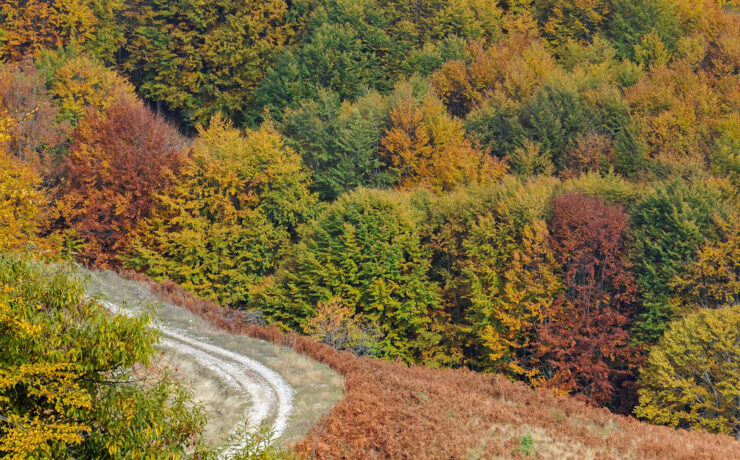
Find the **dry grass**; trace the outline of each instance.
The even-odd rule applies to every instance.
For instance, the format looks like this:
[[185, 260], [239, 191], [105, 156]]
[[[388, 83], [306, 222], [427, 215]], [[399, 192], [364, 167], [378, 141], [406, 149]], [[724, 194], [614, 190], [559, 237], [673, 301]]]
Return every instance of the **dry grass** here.
[[357, 357], [347, 352], [340, 352], [302, 336], [282, 333], [276, 329], [248, 324], [239, 313], [196, 298], [173, 283], [156, 283], [139, 274], [127, 272], [125, 276], [148, 283], [161, 298], [186, 307], [218, 327], [235, 334], [243, 334], [289, 347], [331, 367], [345, 377], [345, 396], [324, 419], [310, 430], [305, 438], [294, 445], [294, 450], [310, 458], [413, 458], [436, 459], [489, 458], [530, 458], [517, 450], [522, 435], [531, 434], [538, 458], [710, 459], [723, 460], [740, 457], [740, 443], [727, 436], [678, 430], [642, 423], [633, 418], [612, 414], [608, 410], [591, 407], [570, 398], [558, 397], [546, 390], [535, 390], [497, 375], [485, 375], [463, 369], [441, 370]]

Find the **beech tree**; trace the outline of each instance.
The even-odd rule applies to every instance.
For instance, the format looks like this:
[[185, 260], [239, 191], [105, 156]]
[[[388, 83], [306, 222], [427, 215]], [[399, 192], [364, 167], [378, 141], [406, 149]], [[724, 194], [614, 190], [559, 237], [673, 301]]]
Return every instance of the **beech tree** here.
[[669, 302], [672, 292], [670, 284], [675, 277], [683, 277], [688, 266], [694, 259], [698, 250], [706, 241], [716, 241], [715, 213], [724, 213], [719, 191], [705, 184], [687, 184], [680, 181], [674, 181], [668, 184], [661, 185], [641, 199], [632, 210], [631, 223], [631, 258], [634, 263], [635, 278], [640, 287], [641, 300], [644, 308], [635, 325], [635, 336], [645, 343], [656, 343], [674, 315]]
[[36, 64], [45, 80], [49, 94], [55, 98], [59, 108], [59, 118], [75, 125], [83, 118], [88, 106], [100, 112], [104, 112], [125, 93], [131, 97], [134, 93], [134, 88], [128, 81], [113, 70], [105, 67], [98, 59], [76, 46], [70, 46], [52, 51], [43, 51], [38, 59]]
[[32, 163], [45, 173], [49, 173], [53, 167], [55, 150], [66, 138], [66, 126], [57, 122], [58, 110], [52, 99], [45, 89], [43, 80], [32, 61], [26, 60], [19, 63], [11, 63], [0, 65], [0, 111], [4, 111], [12, 123], [5, 129], [10, 137], [8, 147], [8, 152], [18, 159]]
[[427, 278], [431, 260], [429, 252], [421, 243], [417, 219], [410, 208], [405, 205], [401, 196], [392, 192], [366, 189], [358, 189], [340, 197], [303, 231], [301, 241], [293, 247], [275, 277], [275, 284], [267, 288], [265, 299], [257, 302], [264, 310], [267, 318], [285, 326], [302, 328], [315, 315], [317, 306], [337, 296], [355, 314], [377, 326], [382, 336], [378, 343], [379, 355], [391, 358], [401, 358], [410, 362], [419, 361], [424, 350], [435, 343], [434, 334], [428, 330], [434, 313], [440, 306], [439, 288]]
[[733, 221], [719, 223], [720, 237], [718, 241], [708, 241], [699, 249], [693, 261], [687, 268], [685, 273], [677, 274], [670, 283], [670, 288], [673, 294], [669, 302], [678, 314], [688, 311], [694, 308], [717, 308], [727, 305], [740, 305], [740, 226], [735, 216]]
[[464, 116], [479, 103], [483, 100], [487, 92], [496, 92], [508, 98], [518, 101], [522, 101], [532, 94], [545, 76], [555, 68], [555, 61], [539, 42], [520, 35], [514, 35], [485, 50], [480, 44], [472, 44], [467, 51], [470, 56], [468, 60], [457, 60], [448, 62], [429, 79], [451, 113], [458, 116]]
[[155, 115], [139, 101], [129, 96], [123, 96], [104, 113], [90, 112], [72, 134], [72, 147], [62, 166], [61, 183], [56, 191], [56, 219], [52, 227], [70, 238], [81, 239], [84, 244], [79, 255], [83, 262], [104, 266], [118, 264], [118, 252], [124, 249], [130, 233], [139, 220], [150, 216], [154, 193], [162, 190], [166, 184], [168, 173], [177, 169], [184, 153], [184, 142], [176, 130], [159, 116]]
[[395, 184], [395, 180], [381, 156], [381, 138], [389, 122], [388, 105], [387, 99], [375, 92], [362, 97], [354, 103], [342, 102], [336, 93], [322, 90], [316, 100], [306, 101], [300, 108], [287, 110], [280, 126], [288, 144], [300, 154], [306, 167], [313, 173], [312, 190], [316, 191], [323, 201], [332, 201], [342, 193], [361, 186], [380, 188], [387, 188]]
[[281, 0], [257, 1], [219, 0], [205, 3], [194, 0], [179, 2], [152, 2], [148, 0], [135, 0], [126, 3], [126, 10], [121, 14], [128, 38], [119, 64], [143, 96], [164, 106], [181, 117], [182, 121], [189, 126], [207, 123], [214, 114], [221, 113], [238, 124], [251, 121], [247, 109], [253, 101], [253, 94], [265, 71], [291, 34], [291, 26], [288, 22], [288, 2]]
[[171, 279], [199, 295], [233, 307], [246, 307], [265, 277], [272, 274], [295, 236], [297, 226], [312, 216], [316, 199], [307, 189], [308, 176], [295, 152], [284, 145], [282, 138], [272, 125], [267, 123], [257, 130], [243, 134], [220, 117], [214, 117], [208, 129], [201, 129], [192, 147], [192, 154], [170, 178], [170, 186], [159, 192], [153, 200], [154, 209], [150, 218], [140, 223], [127, 248], [126, 265], [144, 272], [157, 279]]
[[541, 357], [546, 385], [595, 403], [623, 411], [631, 409], [629, 388], [636, 365], [640, 363], [640, 351], [631, 345], [629, 331], [637, 299], [637, 288], [629, 269], [624, 239], [628, 217], [620, 207], [608, 205], [598, 199], [579, 194], [565, 194], [554, 201], [551, 228], [551, 245], [556, 258], [562, 267], [561, 274], [566, 290], [547, 315], [546, 322], [539, 327], [538, 353]]
[[86, 299], [83, 279], [66, 266], [49, 267], [42, 263], [0, 254], [0, 394], [0, 456], [13, 459], [32, 458], [75, 458], [82, 459], [126, 457], [182, 457], [211, 458], [202, 436], [205, 420], [202, 411], [193, 403], [191, 394], [155, 366], [147, 368], [148, 379], [132, 373], [133, 365], [150, 366], [156, 353], [157, 331], [148, 327], [149, 317], [112, 316], [98, 301]]
[[22, 163], [5, 152], [2, 146], [2, 132], [0, 132], [0, 250], [17, 249], [26, 243], [37, 241], [38, 234], [44, 222], [45, 210], [49, 200], [40, 189], [41, 179], [38, 175], [29, 165]]
[[397, 101], [393, 105], [390, 112], [391, 124], [382, 140], [383, 150], [382, 154], [392, 171], [398, 175], [400, 186], [406, 188], [422, 185], [437, 190], [448, 190], [461, 185], [488, 183], [495, 182], [505, 171], [505, 165], [485, 152], [475, 148], [465, 137], [461, 122], [447, 114], [442, 103], [429, 92], [418, 101], [411, 84], [401, 84], [396, 90]]
[[702, 429], [712, 432], [733, 435], [740, 441], [740, 417], [738, 413], [738, 399], [740, 395], [740, 304], [711, 310], [704, 309], [671, 322], [664, 336], [651, 351], [646, 364], [640, 375], [639, 405], [633, 410], [637, 416], [653, 423], [683, 428]]

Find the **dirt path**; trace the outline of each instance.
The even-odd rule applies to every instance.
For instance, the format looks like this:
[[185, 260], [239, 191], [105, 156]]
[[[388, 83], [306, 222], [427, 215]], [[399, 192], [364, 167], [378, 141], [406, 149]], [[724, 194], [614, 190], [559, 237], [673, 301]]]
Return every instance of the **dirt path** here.
[[[220, 443], [245, 420], [252, 430], [264, 424], [271, 428], [274, 439], [286, 443], [297, 440], [342, 397], [343, 380], [329, 368], [291, 350], [244, 336], [233, 336], [214, 328], [186, 310], [177, 306], [157, 302], [147, 288], [121, 278], [110, 272], [91, 273], [90, 293], [97, 296], [113, 312], [134, 315], [147, 308], [152, 309], [154, 316], [153, 326], [162, 332], [160, 347], [163, 352], [160, 364], [169, 367], [191, 385], [196, 398], [202, 402], [209, 417], [206, 435], [215, 443]], [[227, 454], [242, 446], [229, 446]]]

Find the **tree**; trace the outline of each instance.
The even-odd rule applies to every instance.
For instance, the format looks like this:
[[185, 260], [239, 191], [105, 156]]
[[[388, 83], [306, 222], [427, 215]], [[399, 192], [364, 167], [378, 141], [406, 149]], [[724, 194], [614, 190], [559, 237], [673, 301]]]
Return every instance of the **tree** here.
[[156, 195], [151, 218], [140, 224], [127, 249], [125, 264], [158, 279], [170, 279], [203, 297], [214, 299], [225, 305], [243, 307], [249, 303], [264, 278], [272, 274], [295, 236], [297, 226], [313, 215], [316, 199], [307, 189], [307, 175], [294, 151], [286, 147], [279, 133], [268, 123], [258, 130], [243, 134], [219, 117], [214, 117], [208, 129], [201, 129], [192, 149], [192, 155], [171, 178], [169, 187]]
[[451, 61], [444, 64], [442, 68], [431, 76], [430, 81], [450, 112], [454, 115], [464, 117], [478, 104], [484, 100], [487, 93], [496, 92], [515, 101], [522, 101], [532, 95], [545, 76], [555, 68], [555, 61], [539, 42], [525, 36], [514, 35], [487, 49], [478, 44], [472, 44], [467, 48], [468, 59]]
[[609, 14], [609, 0], [535, 0], [539, 20], [542, 25], [542, 33], [551, 45], [557, 49], [569, 40], [581, 42], [585, 41], [589, 42], [593, 40], [593, 36], [602, 31]]
[[70, 46], [65, 49], [61, 48], [56, 51], [43, 51], [37, 61], [37, 66], [45, 80], [48, 91], [56, 100], [59, 107], [58, 118], [76, 125], [83, 118], [88, 106], [99, 112], [104, 112], [123, 95], [133, 96], [134, 92], [133, 86], [125, 79], [112, 70], [105, 67], [99, 60], [75, 46]]
[[174, 2], [136, 0], [127, 3], [127, 8], [122, 14], [127, 40], [119, 63], [144, 98], [163, 105], [179, 116], [185, 125], [205, 124], [215, 113], [221, 113], [239, 125], [251, 120], [247, 110], [252, 105], [254, 91], [272, 61], [291, 34], [287, 3], [282, 0], [254, 1], [219, 0], [205, 3], [197, 0]]
[[400, 65], [393, 65], [391, 54], [392, 41], [387, 32], [388, 21], [373, 0], [360, 0], [352, 2], [344, 0], [321, 0], [306, 20], [306, 28], [299, 33], [302, 39], [281, 55], [274, 68], [269, 69], [255, 94], [257, 108], [267, 107], [275, 118], [279, 120], [285, 108], [294, 107], [302, 100], [317, 99], [322, 89], [336, 93], [341, 100], [353, 101], [369, 89], [384, 91], [391, 89], [396, 76], [400, 70]]
[[[14, 459], [29, 458], [108, 458], [126, 456], [184, 457], [207, 453], [201, 435], [205, 420], [199, 408], [193, 405], [190, 395], [160, 370], [149, 366], [156, 352], [157, 331], [147, 327], [149, 321], [146, 316], [133, 317], [112, 316], [98, 301], [84, 298], [85, 289], [81, 278], [65, 266], [51, 268], [37, 262], [0, 255], [0, 412], [0, 455]], [[144, 375], [135, 375], [131, 368], [136, 365], [143, 366]]]
[[55, 150], [66, 138], [66, 126], [57, 122], [58, 109], [46, 91], [41, 77], [31, 61], [26, 60], [22, 62], [0, 65], [0, 111], [4, 111], [12, 122], [6, 129], [10, 137], [8, 148], [9, 153], [20, 160], [34, 164], [39, 170], [49, 174], [56, 162], [54, 156]]
[[740, 441], [740, 417], [738, 413], [738, 402], [740, 395], [740, 306], [735, 305], [708, 310], [704, 309], [672, 321], [660, 342], [651, 350], [646, 364], [640, 374], [639, 404], [634, 411], [637, 416], [653, 423], [683, 428], [702, 429], [712, 432], [730, 434]]
[[177, 169], [184, 153], [184, 143], [176, 129], [150, 111], [139, 101], [129, 96], [123, 96], [103, 114], [90, 111], [72, 135], [72, 147], [62, 166], [61, 183], [56, 192], [56, 220], [52, 227], [71, 238], [80, 238], [85, 242], [80, 257], [83, 262], [105, 266], [117, 263], [119, 251], [123, 250], [133, 229], [139, 220], [148, 217], [152, 209], [154, 193], [162, 190], [167, 183], [168, 173]]
[[551, 245], [557, 261], [562, 267], [561, 272], [566, 291], [547, 314], [545, 323], [540, 326], [537, 346], [546, 380], [544, 384], [594, 403], [608, 406], [615, 410], [631, 409], [629, 398], [629, 388], [631, 377], [640, 358], [639, 350], [630, 345], [629, 329], [637, 298], [637, 287], [630, 272], [624, 240], [628, 217], [620, 207], [608, 205], [598, 199], [579, 194], [565, 194], [554, 201], [551, 228]]
[[387, 100], [377, 93], [367, 94], [354, 103], [342, 102], [335, 93], [321, 90], [317, 99], [303, 103], [300, 108], [287, 110], [280, 126], [288, 145], [292, 146], [301, 156], [305, 165], [313, 172], [312, 190], [316, 191], [323, 201], [332, 201], [344, 192], [360, 187], [386, 188], [396, 183], [381, 157], [381, 138], [385, 128], [389, 123]]
[[714, 214], [723, 212], [720, 193], [707, 184], [686, 184], [679, 180], [659, 186], [645, 196], [636, 204], [631, 213], [631, 258], [634, 264], [635, 278], [640, 288], [641, 300], [644, 309], [635, 324], [635, 336], [643, 342], [654, 343], [660, 338], [674, 314], [668, 302], [672, 291], [670, 284], [675, 276], [683, 277], [688, 264], [695, 259], [697, 251], [707, 241], [714, 241], [716, 237]]
[[423, 215], [421, 230], [424, 243], [432, 252], [430, 278], [440, 286], [444, 307], [434, 315], [430, 329], [440, 335], [440, 342], [424, 356], [429, 365], [458, 367], [464, 365], [479, 370], [505, 373], [514, 378], [533, 381], [533, 356], [528, 342], [532, 337], [533, 327], [556, 296], [560, 282], [552, 276], [555, 266], [547, 241], [547, 230], [542, 224], [555, 184], [554, 179], [542, 177], [524, 182], [510, 176], [504, 176], [501, 181], [484, 187], [476, 186], [458, 189], [445, 194], [434, 194], [426, 190], [417, 190], [410, 201]]
[[289, 255], [276, 275], [274, 285], [267, 288], [266, 299], [257, 303], [264, 308], [267, 319], [294, 328], [302, 328], [315, 314], [318, 305], [339, 296], [353, 314], [378, 327], [382, 336], [378, 344], [379, 352], [383, 357], [398, 358], [411, 362], [420, 360], [423, 350], [433, 344], [434, 337], [428, 330], [432, 315], [440, 306], [438, 286], [429, 280], [430, 254], [421, 244], [417, 218], [404, 203], [402, 197], [394, 192], [365, 189], [358, 189], [342, 196], [303, 230], [301, 242], [291, 248]]
[[2, 44], [0, 58], [8, 58], [12, 61], [19, 61], [24, 56], [33, 54], [43, 48], [53, 48], [67, 44], [70, 40], [75, 39], [84, 42], [94, 37], [97, 20], [89, 2], [84, 0], [63, 1], [55, 0], [3, 0], [0, 5], [0, 44]]
[[570, 79], [559, 80], [553, 79], [542, 86], [527, 102], [522, 109], [521, 121], [528, 138], [541, 144], [541, 148], [545, 151], [549, 151], [553, 162], [558, 171], [565, 169], [567, 165], [567, 152], [579, 134], [592, 127], [595, 119], [588, 110], [577, 82]]
[[461, 280], [467, 291], [466, 296], [470, 302], [467, 317], [473, 328], [477, 344], [474, 360], [484, 370], [502, 372], [531, 383], [539, 381], [542, 377], [539, 372], [537, 356], [532, 352], [537, 335], [537, 327], [549, 313], [562, 286], [555, 273], [556, 265], [552, 252], [548, 248], [548, 232], [544, 221], [536, 220], [519, 230], [513, 226], [513, 222], [487, 215], [481, 217], [476, 225], [471, 229], [469, 238], [463, 242], [467, 260], [463, 267]]
[[489, 183], [502, 176], [505, 171], [504, 164], [472, 146], [464, 136], [464, 130], [460, 121], [449, 116], [446, 112], [443, 104], [431, 94], [422, 95], [420, 101], [415, 97], [413, 89], [410, 84], [402, 84], [396, 89], [397, 100], [391, 108], [391, 126], [386, 132], [382, 142], [384, 159], [398, 176], [400, 187], [409, 188], [419, 185], [426, 186], [436, 190], [449, 190], [459, 185]]
[[7, 154], [2, 146], [2, 122], [0, 118], [0, 251], [11, 249], [17, 249], [26, 243], [36, 241], [40, 228], [44, 222], [45, 210], [48, 200], [44, 193], [39, 189], [42, 180], [29, 165], [20, 162]]
[[677, 274], [670, 283], [670, 289], [673, 294], [668, 303], [680, 313], [692, 308], [717, 308], [727, 305], [731, 306], [740, 304], [740, 226], [735, 217], [734, 221], [718, 223], [720, 237], [719, 241], [708, 241], [699, 249], [693, 261], [684, 273]]

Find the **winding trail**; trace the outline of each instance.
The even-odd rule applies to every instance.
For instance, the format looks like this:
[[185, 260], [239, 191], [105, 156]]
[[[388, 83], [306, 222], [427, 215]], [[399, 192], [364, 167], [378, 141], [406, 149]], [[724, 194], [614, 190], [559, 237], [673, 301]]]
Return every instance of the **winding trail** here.
[[[164, 348], [186, 357], [206, 369], [218, 380], [243, 395], [249, 401], [248, 412], [244, 414], [248, 421], [250, 430], [256, 430], [261, 424], [266, 423], [270, 426], [274, 438], [281, 436], [286, 428], [293, 408], [294, 390], [275, 370], [247, 356], [221, 347], [209, 342], [207, 336], [199, 337], [192, 333], [169, 327], [155, 320], [153, 327], [159, 329], [163, 336], [160, 345]], [[132, 315], [132, 312], [111, 302], [102, 302], [106, 307], [116, 314]], [[226, 458], [230, 457], [245, 445], [241, 444], [230, 446], [225, 453]]]

